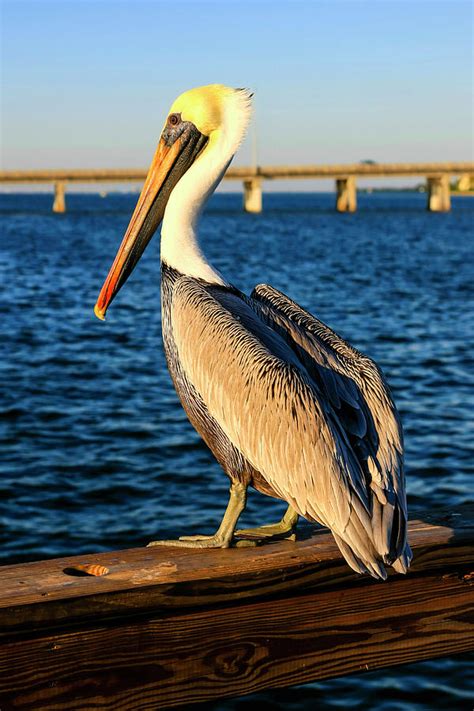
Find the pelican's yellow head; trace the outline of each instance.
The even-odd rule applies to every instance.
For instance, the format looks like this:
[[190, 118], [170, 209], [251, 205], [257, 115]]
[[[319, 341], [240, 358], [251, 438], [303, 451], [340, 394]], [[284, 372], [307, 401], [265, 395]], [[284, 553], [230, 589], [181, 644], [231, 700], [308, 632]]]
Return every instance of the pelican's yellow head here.
[[158, 146], [138, 201], [121, 245], [99, 295], [94, 312], [102, 320], [110, 303], [130, 275], [163, 218], [167, 202], [175, 185], [201, 154], [208, 150], [219, 140], [223, 140], [228, 155], [232, 156], [242, 139], [250, 117], [250, 103], [251, 95], [247, 90], [230, 88], [219, 84], [214, 84], [186, 91], [175, 100], [165, 122]]
[[246, 90], [230, 88], [219, 84], [214, 84], [192, 89], [183, 93], [176, 99], [171, 108], [170, 114], [179, 114], [183, 121], [188, 121], [194, 124], [201, 134], [210, 137], [216, 131], [225, 128], [228, 113], [243, 114], [242, 118], [249, 119], [250, 107], [250, 95]]

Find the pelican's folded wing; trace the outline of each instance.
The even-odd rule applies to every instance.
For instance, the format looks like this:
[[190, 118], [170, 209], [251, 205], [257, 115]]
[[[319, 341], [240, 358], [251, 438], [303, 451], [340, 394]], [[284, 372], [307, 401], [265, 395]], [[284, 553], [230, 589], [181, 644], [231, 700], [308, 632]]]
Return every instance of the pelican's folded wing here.
[[349, 543], [358, 559], [365, 561], [371, 571], [380, 574], [379, 557], [373, 543], [369, 506], [368, 491], [360, 471], [360, 466], [344, 433], [319, 388], [295, 352], [280, 334], [263, 321], [240, 295], [221, 288], [199, 284], [195, 279], [183, 277], [175, 287], [172, 303], [172, 323], [173, 335], [181, 365], [213, 417], [233, 444], [264, 477], [278, 494], [304, 516], [317, 520], [330, 527], [335, 535]]
[[303, 362], [312, 378], [317, 382], [325, 399], [330, 402], [336, 416], [349, 441], [368, 484], [375, 494], [377, 501], [372, 502], [372, 523], [379, 550], [384, 550], [389, 558], [401, 555], [405, 547], [407, 510], [403, 468], [403, 438], [401, 422], [382, 372], [372, 360], [358, 351], [332, 330], [282, 293], [268, 285], [262, 284], [254, 289], [249, 302], [271, 327], [283, 337]]

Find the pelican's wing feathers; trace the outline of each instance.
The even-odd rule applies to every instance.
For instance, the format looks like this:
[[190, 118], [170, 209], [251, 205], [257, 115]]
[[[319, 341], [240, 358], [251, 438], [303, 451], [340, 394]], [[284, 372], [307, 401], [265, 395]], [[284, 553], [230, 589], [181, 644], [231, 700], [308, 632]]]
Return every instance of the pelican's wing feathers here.
[[396, 551], [397, 557], [403, 552], [405, 545], [407, 511], [403, 464], [403, 436], [401, 422], [383, 374], [374, 361], [356, 349], [331, 329], [275, 288], [263, 284], [256, 286], [251, 295], [251, 303], [268, 323], [290, 343], [332, 407], [351, 444], [352, 449], [359, 462], [361, 472], [377, 499], [372, 505], [372, 523], [377, 538], [386, 540], [392, 555]]
[[384, 570], [379, 561], [382, 556], [392, 558], [390, 540], [385, 540], [381, 551], [374, 537], [371, 518], [371, 496], [358, 460], [335, 410], [297, 352], [286, 338], [257, 312], [242, 295], [219, 287], [201, 284], [193, 278], [182, 277], [175, 286], [171, 307], [173, 336], [182, 367], [214, 418], [230, 440], [265, 478], [276, 492], [302, 515], [319, 521], [331, 528], [346, 559], [357, 570], [365, 570], [384, 577]]
[[319, 384], [337, 412], [348, 434], [364, 440], [369, 449], [368, 455], [377, 457], [377, 467], [372, 474], [373, 481], [389, 495], [392, 489], [403, 490], [402, 481], [403, 468], [402, 463], [403, 439], [401, 423], [384, 376], [375, 362], [357, 350], [335, 332], [276, 289], [267, 285], [258, 285], [252, 293], [251, 298], [263, 318], [291, 344]]

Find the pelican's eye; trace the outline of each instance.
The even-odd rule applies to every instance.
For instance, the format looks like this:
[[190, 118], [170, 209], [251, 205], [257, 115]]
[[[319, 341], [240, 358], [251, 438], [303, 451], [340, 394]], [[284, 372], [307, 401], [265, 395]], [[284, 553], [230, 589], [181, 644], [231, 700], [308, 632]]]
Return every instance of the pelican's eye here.
[[176, 126], [181, 122], [181, 118], [180, 114], [175, 113], [171, 114], [170, 114], [168, 118], [168, 122], [170, 126]]

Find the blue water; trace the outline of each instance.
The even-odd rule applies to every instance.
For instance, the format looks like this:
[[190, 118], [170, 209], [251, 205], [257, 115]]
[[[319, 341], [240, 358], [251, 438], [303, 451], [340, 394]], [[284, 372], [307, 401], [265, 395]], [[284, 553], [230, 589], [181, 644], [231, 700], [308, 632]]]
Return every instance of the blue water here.
[[[69, 195], [66, 215], [51, 214], [51, 195], [0, 195], [0, 200], [0, 326], [0, 562], [7, 563], [142, 545], [153, 538], [216, 530], [226, 502], [227, 480], [186, 419], [172, 388], [161, 349], [159, 287], [158, 240], [153, 241], [132, 278], [116, 299], [104, 324], [93, 317], [93, 306], [134, 206], [136, 195]], [[211, 261], [237, 286], [247, 292], [263, 280], [283, 290], [379, 362], [388, 377], [405, 426], [408, 504], [455, 506], [472, 499], [474, 375], [471, 353], [474, 328], [472, 251], [474, 199], [454, 197], [450, 214], [426, 213], [424, 196], [412, 193], [361, 195], [356, 215], [335, 214], [332, 194], [267, 194], [262, 215], [243, 214], [240, 195], [215, 195], [202, 219], [203, 246]], [[344, 708], [397, 710], [473, 708], [472, 657], [457, 657], [258, 695], [205, 707], [211, 709], [248, 709], [256, 701], [261, 708], [309, 709]], [[285, 506], [252, 492], [241, 524], [249, 526], [274, 519]]]

